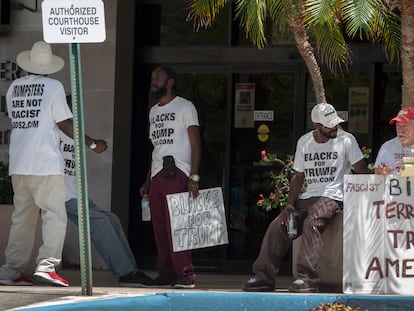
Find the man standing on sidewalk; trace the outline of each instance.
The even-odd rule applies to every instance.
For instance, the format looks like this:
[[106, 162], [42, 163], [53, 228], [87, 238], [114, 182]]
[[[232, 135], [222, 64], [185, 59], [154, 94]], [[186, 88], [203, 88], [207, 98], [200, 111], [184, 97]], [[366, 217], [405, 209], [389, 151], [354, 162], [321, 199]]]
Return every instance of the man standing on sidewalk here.
[[[0, 285], [33, 285], [32, 281], [21, 274], [29, 260], [34, 243], [36, 226], [39, 218], [39, 210], [42, 220], [42, 233], [43, 243], [40, 248], [36, 261], [36, 268], [33, 276], [36, 281], [57, 286], [69, 286], [68, 282], [56, 273], [56, 268], [61, 262], [62, 252], [66, 231], [65, 187], [63, 172], [63, 162], [59, 147], [59, 129], [69, 136], [73, 138], [72, 114], [66, 102], [65, 92], [62, 83], [46, 76], [57, 72], [63, 68], [65, 62], [60, 57], [53, 55], [50, 45], [42, 41], [34, 43], [31, 51], [24, 51], [18, 55], [16, 61], [19, 66], [29, 74], [13, 81], [6, 94], [7, 107], [12, 126], [9, 154], [9, 172], [11, 176], [14, 193], [14, 208], [8, 244], [5, 253], [5, 263], [0, 269]], [[89, 138], [85, 140], [89, 147], [99, 153], [105, 150], [106, 146]]]
[[157, 271], [159, 275], [153, 282], [153, 287], [195, 288], [196, 277], [192, 261], [191, 251], [173, 252], [168, 206], [165, 195], [189, 191], [189, 196], [194, 198], [198, 196], [199, 183], [200, 178], [198, 174], [201, 155], [201, 143], [199, 131], [199, 124], [197, 112], [193, 103], [181, 97], [176, 95], [177, 75], [172, 68], [162, 66], [153, 70], [151, 77], [151, 96], [158, 102], [151, 109], [149, 115], [150, 138], [154, 147], [152, 154], [152, 162], [146, 181], [140, 188], [140, 193], [143, 197], [149, 194], [151, 215], [158, 255], [157, 262]]

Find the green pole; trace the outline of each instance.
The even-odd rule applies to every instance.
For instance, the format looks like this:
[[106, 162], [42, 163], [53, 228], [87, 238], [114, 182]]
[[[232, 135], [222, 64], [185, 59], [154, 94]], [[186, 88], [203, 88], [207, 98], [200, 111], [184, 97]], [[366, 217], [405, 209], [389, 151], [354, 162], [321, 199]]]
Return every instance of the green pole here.
[[91, 248], [90, 238], [89, 211], [86, 162], [85, 149], [84, 119], [83, 112], [83, 101], [80, 54], [80, 47], [79, 43], [69, 43], [69, 50], [71, 83], [74, 138], [75, 156], [77, 184], [78, 204], [78, 225], [79, 231], [80, 259], [81, 279], [82, 295], [92, 295], [92, 271]]

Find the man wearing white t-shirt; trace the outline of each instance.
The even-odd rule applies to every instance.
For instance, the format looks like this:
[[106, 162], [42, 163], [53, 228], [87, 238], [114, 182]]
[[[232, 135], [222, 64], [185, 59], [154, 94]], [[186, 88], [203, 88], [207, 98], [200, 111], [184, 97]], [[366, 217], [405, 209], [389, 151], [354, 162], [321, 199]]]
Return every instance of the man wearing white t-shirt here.
[[403, 107], [396, 116], [390, 120], [390, 124], [395, 124], [397, 136], [394, 138], [385, 142], [381, 147], [378, 153], [375, 163], [375, 173], [384, 175], [389, 174], [399, 174], [402, 163], [404, 157], [414, 157], [414, 107]]
[[188, 191], [191, 197], [198, 197], [199, 168], [201, 155], [201, 146], [197, 111], [191, 102], [175, 94], [177, 77], [175, 71], [168, 67], [159, 67], [152, 71], [151, 80], [151, 95], [158, 102], [151, 109], [149, 115], [149, 137], [153, 144], [152, 161], [146, 182], [140, 187], [140, 193], [143, 197], [149, 195], [151, 215], [158, 256], [157, 261], [157, 271], [159, 275], [153, 282], [153, 287], [194, 288], [196, 277], [192, 263], [191, 251], [173, 252], [168, 206], [165, 195]]
[[242, 289], [246, 291], [275, 291], [275, 278], [279, 271], [280, 261], [292, 244], [292, 240], [288, 237], [286, 228], [290, 212], [297, 216], [298, 231], [302, 236], [302, 243], [299, 251], [297, 265], [298, 277], [288, 289], [293, 292], [318, 292], [319, 278], [317, 270], [322, 248], [321, 234], [330, 220], [342, 206], [343, 196], [343, 175], [351, 172], [351, 167], [355, 173], [369, 173], [361, 151], [354, 136], [338, 128], [339, 124], [344, 121], [340, 118], [332, 105], [325, 103], [317, 104], [312, 110], [311, 117], [315, 129], [299, 138], [297, 144], [293, 167], [295, 172], [290, 184], [290, 188], [287, 206], [269, 226], [263, 239], [260, 253], [253, 266], [254, 277], [242, 284]]
[[[63, 173], [63, 162], [59, 147], [59, 129], [73, 138], [72, 114], [66, 102], [65, 92], [62, 83], [46, 76], [62, 69], [65, 63], [60, 57], [53, 55], [50, 45], [42, 41], [34, 43], [30, 51], [21, 52], [16, 59], [17, 65], [30, 74], [13, 81], [6, 94], [8, 114], [11, 119], [12, 129], [10, 140], [9, 157], [9, 172], [11, 176], [14, 193], [14, 208], [8, 244], [5, 253], [5, 263], [0, 269], [0, 285], [32, 285], [33, 281], [21, 274], [30, 257], [34, 243], [36, 225], [38, 221], [39, 211], [42, 219], [42, 235], [43, 243], [39, 249], [36, 261], [36, 267], [33, 277], [36, 281], [57, 286], [69, 286], [68, 282], [56, 273], [56, 268], [61, 262], [62, 252], [66, 231], [65, 187]], [[101, 152], [105, 149], [101, 144], [97, 144], [90, 138], [85, 141], [96, 152]]]

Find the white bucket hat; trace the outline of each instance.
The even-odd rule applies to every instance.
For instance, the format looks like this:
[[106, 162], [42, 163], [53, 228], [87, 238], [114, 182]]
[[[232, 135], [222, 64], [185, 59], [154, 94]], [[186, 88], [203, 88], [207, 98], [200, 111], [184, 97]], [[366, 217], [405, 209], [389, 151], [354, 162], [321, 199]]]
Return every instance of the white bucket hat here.
[[52, 50], [50, 45], [43, 41], [39, 41], [34, 43], [32, 49], [29, 51], [24, 51], [18, 54], [16, 61], [19, 66], [24, 70], [30, 73], [39, 74], [51, 74], [59, 71], [63, 68], [64, 64], [64, 60], [61, 58], [52, 54]]
[[321, 103], [316, 105], [315, 105], [311, 112], [311, 118], [313, 123], [319, 123], [328, 128], [332, 128], [341, 123], [345, 121], [339, 117], [334, 107], [331, 105], [327, 103]]

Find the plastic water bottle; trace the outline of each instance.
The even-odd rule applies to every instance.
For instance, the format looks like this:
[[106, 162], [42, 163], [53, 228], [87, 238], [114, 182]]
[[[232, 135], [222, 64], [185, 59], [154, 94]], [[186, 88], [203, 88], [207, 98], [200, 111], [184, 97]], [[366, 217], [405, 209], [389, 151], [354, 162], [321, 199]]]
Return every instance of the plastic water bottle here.
[[297, 226], [296, 219], [293, 214], [293, 211], [290, 211], [289, 213], [289, 217], [287, 229], [288, 238], [293, 239], [297, 237]]
[[143, 197], [141, 201], [141, 207], [142, 217], [142, 221], [151, 221], [151, 215], [149, 205], [149, 198], [147, 197]]

